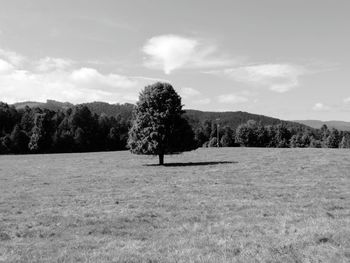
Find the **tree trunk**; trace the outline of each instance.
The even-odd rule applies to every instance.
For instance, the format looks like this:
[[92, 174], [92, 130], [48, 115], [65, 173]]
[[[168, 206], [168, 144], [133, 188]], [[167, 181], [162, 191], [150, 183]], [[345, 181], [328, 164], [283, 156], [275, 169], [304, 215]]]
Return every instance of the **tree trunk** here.
[[163, 165], [164, 163], [164, 154], [159, 154], [159, 165]]

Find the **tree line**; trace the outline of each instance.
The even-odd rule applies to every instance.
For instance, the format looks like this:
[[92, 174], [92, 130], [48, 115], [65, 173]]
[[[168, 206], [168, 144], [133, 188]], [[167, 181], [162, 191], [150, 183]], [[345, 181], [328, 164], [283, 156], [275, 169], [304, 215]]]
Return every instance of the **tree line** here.
[[223, 127], [218, 129], [219, 124], [211, 121], [206, 121], [199, 127], [195, 131], [195, 137], [199, 147], [217, 147], [218, 143], [222, 147], [236, 147], [240, 146], [249, 147], [292, 148], [350, 148], [350, 131], [340, 131], [334, 128], [330, 129], [324, 124], [320, 129], [289, 127], [283, 123], [272, 125], [264, 125], [254, 120], [250, 120], [245, 123], [238, 126], [236, 130], [235, 130], [228, 126]]
[[[131, 127], [131, 119], [118, 116], [114, 117], [101, 114], [92, 113], [86, 105], [77, 106], [63, 110], [54, 110], [26, 107], [22, 109], [18, 109], [5, 103], [0, 103], [0, 154], [14, 153], [18, 154], [35, 153], [55, 153], [123, 150], [127, 149], [128, 133]], [[342, 148], [350, 148], [350, 132], [330, 129], [325, 125], [320, 129], [293, 128], [282, 123], [273, 125], [264, 125], [259, 122], [252, 120], [240, 125], [235, 129], [229, 126], [219, 126], [216, 121], [206, 120], [192, 128], [194, 136], [196, 147], [216, 147], [218, 143], [222, 147], [273, 147], [284, 148], [288, 147]], [[219, 134], [219, 143], [217, 138]]]
[[87, 106], [79, 106], [62, 110], [55, 111], [46, 109], [25, 107], [24, 109], [17, 110], [13, 107], [5, 103], [0, 103], [0, 153], [4, 154], [11, 153], [21, 154], [30, 153], [52, 153], [75, 152], [102, 151], [122, 150], [125, 149], [128, 135], [129, 121], [124, 119], [119, 116], [115, 117], [110, 117], [104, 114], [99, 115], [91, 113]]

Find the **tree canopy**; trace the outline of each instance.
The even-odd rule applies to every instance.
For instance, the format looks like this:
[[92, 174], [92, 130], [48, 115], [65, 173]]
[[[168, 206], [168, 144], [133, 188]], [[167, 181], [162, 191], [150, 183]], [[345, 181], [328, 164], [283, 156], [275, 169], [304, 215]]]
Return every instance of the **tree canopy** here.
[[152, 85], [146, 86], [144, 90], [140, 93], [139, 100], [134, 108], [132, 126], [129, 132], [128, 146], [132, 153], [138, 154], [159, 155], [159, 164], [164, 164], [164, 154], [174, 154], [186, 151], [194, 150], [197, 146], [191, 126], [188, 123], [182, 116], [184, 112], [182, 109], [181, 98], [170, 84], [158, 82]]

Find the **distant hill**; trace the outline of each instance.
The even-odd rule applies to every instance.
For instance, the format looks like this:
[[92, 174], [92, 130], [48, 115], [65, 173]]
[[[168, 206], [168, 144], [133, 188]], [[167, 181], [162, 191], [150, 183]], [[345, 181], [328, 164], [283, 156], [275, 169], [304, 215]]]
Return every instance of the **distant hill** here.
[[207, 112], [195, 110], [186, 110], [186, 114], [185, 114], [188, 118], [192, 126], [196, 127], [200, 123], [204, 122], [205, 120], [209, 120], [217, 122], [221, 125], [226, 126], [226, 125], [236, 129], [240, 124], [245, 123], [249, 120], [254, 120], [260, 122], [264, 125], [274, 125], [282, 123], [288, 127], [298, 130], [303, 130], [311, 127], [309, 127], [303, 124], [298, 123], [294, 122], [281, 120], [276, 118], [239, 111], [235, 112]]
[[294, 122], [297, 122], [311, 127], [317, 129], [322, 128], [320, 127], [324, 124], [326, 124], [328, 128], [334, 128], [340, 130], [346, 131], [350, 131], [350, 122], [338, 121], [328, 121], [310, 120], [297, 120]]
[[86, 105], [90, 110], [90, 111], [99, 115], [103, 113], [109, 116], [114, 116], [114, 117], [119, 115], [123, 118], [126, 119], [130, 119], [132, 116], [132, 111], [134, 107], [134, 104], [127, 103], [123, 104], [111, 104], [103, 102], [93, 102], [89, 103], [84, 103], [79, 105]]
[[67, 102], [61, 102], [53, 100], [48, 100], [45, 102], [37, 102], [29, 101], [21, 102], [13, 104], [14, 105], [16, 109], [21, 109], [26, 107], [24, 106], [27, 106], [31, 108], [40, 107], [38, 108], [43, 108], [51, 110], [56, 111], [60, 109], [67, 109], [75, 106], [74, 105], [74, 104]]
[[119, 115], [124, 118], [127, 119], [131, 118], [132, 114], [132, 110], [135, 105], [127, 103], [125, 104], [111, 104], [103, 102], [96, 102], [77, 104], [75, 105], [71, 103], [67, 102], [61, 102], [53, 100], [47, 100], [47, 102], [37, 102], [31, 101], [19, 102], [12, 105], [17, 109], [22, 109], [26, 106], [33, 108], [38, 107], [43, 109], [47, 109], [55, 111], [59, 110], [63, 110], [74, 107], [80, 105], [86, 105], [90, 109], [92, 113], [95, 113], [99, 115], [103, 113], [109, 116], [115, 116]]
[[[295, 122], [281, 120], [276, 118], [239, 111], [235, 112], [209, 112], [187, 109], [185, 115], [185, 116], [194, 128], [198, 127], [202, 123], [207, 120], [218, 123], [223, 126], [229, 126], [235, 130], [240, 124], [245, 123], [249, 120], [253, 120], [260, 122], [264, 125], [275, 125], [281, 123], [285, 124], [288, 127], [298, 130], [302, 130], [310, 128], [309, 125]], [[119, 115], [125, 119], [130, 119], [132, 116], [132, 112], [134, 105], [129, 103], [121, 104], [111, 104], [103, 102], [92, 102], [90, 103], [84, 103], [78, 105], [86, 105], [91, 111], [91, 112], [99, 115], [103, 113], [109, 116], [113, 116], [115, 117]], [[14, 106], [18, 109], [26, 107], [24, 106], [45, 108], [56, 111], [60, 109], [65, 109], [76, 106], [76, 105], [66, 102], [60, 102], [48, 99], [46, 103], [30, 101], [26, 102], [15, 103]]]

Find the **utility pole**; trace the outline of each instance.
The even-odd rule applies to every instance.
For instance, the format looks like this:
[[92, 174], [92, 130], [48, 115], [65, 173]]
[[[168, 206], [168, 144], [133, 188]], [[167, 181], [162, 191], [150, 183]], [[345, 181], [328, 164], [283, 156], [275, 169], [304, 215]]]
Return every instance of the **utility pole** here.
[[219, 131], [220, 125], [218, 121], [221, 119], [218, 119], [220, 118], [216, 119], [217, 123], [217, 147], [219, 148], [220, 147], [219, 144], [220, 139], [219, 136]]

